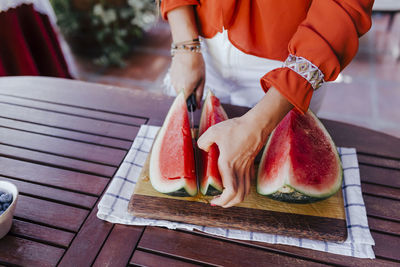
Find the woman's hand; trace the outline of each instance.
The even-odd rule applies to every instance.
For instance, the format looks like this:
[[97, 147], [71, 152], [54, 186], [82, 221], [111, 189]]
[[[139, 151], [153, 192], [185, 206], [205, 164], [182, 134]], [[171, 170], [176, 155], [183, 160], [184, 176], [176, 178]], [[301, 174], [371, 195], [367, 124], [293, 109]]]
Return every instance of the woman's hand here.
[[200, 107], [200, 102], [202, 98], [203, 94], [205, 79], [205, 66], [202, 54], [198, 53], [188, 52], [183, 51], [181, 52], [177, 52], [172, 59], [171, 70], [170, 68], [171, 81], [172, 85], [178, 94], [184, 88], [185, 98], [189, 97], [192, 92], [195, 91], [196, 97], [197, 106]]
[[269, 134], [293, 106], [274, 88], [270, 89], [259, 103], [242, 117], [226, 120], [209, 128], [198, 140], [198, 146], [203, 150], [208, 151], [209, 147], [214, 143], [218, 145], [220, 153], [218, 161], [218, 166], [222, 179], [224, 189], [221, 195], [216, 197], [211, 201], [211, 205], [217, 205], [225, 208], [230, 207], [243, 201], [244, 197], [250, 192], [250, 183], [253, 173], [254, 159], [264, 145]]
[[230, 207], [243, 201], [245, 196], [249, 194], [251, 177], [254, 175], [253, 164], [256, 156], [265, 142], [267, 135], [259, 131], [257, 126], [252, 122], [247, 121], [245, 116], [230, 119], [217, 124], [211, 127], [202, 135], [198, 141], [198, 146], [202, 149], [207, 151], [213, 143], [217, 143], [220, 153], [218, 160], [218, 168], [221, 175], [224, 189], [222, 194], [211, 201], [211, 205], [216, 205], [224, 207]]
[[[203, 93], [205, 78], [205, 67], [203, 58], [201, 54], [196, 52], [182, 51], [177, 51], [172, 59], [170, 76], [171, 74], [171, 83], [178, 94], [184, 88], [185, 98], [189, 97], [192, 92], [196, 90], [196, 99], [197, 105], [199, 108]], [[190, 5], [185, 6], [181, 6], [168, 12], [168, 21], [170, 25], [173, 41], [175, 43], [187, 42], [199, 37], [194, 11], [194, 7]]]

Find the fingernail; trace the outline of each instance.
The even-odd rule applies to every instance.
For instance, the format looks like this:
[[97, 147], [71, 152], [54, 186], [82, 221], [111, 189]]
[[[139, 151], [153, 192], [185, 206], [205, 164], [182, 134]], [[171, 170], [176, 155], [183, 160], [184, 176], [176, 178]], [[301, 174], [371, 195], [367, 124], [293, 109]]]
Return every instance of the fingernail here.
[[210, 205], [212, 206], [216, 206], [216, 204], [211, 203]]

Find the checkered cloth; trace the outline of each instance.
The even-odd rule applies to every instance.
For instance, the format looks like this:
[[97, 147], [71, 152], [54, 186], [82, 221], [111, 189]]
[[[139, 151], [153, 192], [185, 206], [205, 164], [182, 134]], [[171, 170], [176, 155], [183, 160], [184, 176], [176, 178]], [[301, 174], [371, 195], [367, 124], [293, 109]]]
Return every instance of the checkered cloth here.
[[366, 212], [361, 190], [359, 169], [356, 152], [355, 148], [338, 148], [342, 163], [344, 174], [344, 178], [342, 188], [347, 221], [348, 237], [346, 241], [342, 243], [327, 242], [262, 233], [245, 231], [233, 229], [227, 229], [201, 226], [163, 220], [157, 220], [141, 218], [130, 215], [127, 210], [131, 195], [151, 147], [154, 139], [160, 127], [143, 125], [140, 129], [138, 134], [131, 148], [116, 174], [112, 180], [106, 192], [98, 205], [98, 218], [114, 223], [133, 225], [145, 225], [166, 227], [172, 229], [180, 228], [190, 230], [198, 229], [197, 230], [220, 236], [237, 239], [258, 241], [276, 244], [282, 244], [295, 246], [338, 254], [363, 258], [376, 258], [372, 249], [374, 241], [370, 233], [367, 219]]

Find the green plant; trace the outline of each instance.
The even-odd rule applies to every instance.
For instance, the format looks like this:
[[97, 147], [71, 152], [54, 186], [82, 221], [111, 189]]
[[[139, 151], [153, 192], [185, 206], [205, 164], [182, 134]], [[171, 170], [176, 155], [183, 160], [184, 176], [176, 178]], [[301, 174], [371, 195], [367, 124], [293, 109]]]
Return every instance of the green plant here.
[[[142, 35], [143, 31], [149, 28], [154, 22], [156, 18], [156, 6], [153, 0], [97, 0], [75, 1], [77, 4], [70, 0], [51, 0], [54, 9], [57, 17], [59, 27], [75, 53], [92, 58], [97, 65], [108, 66], [112, 65], [123, 66], [124, 62], [123, 58], [130, 52], [134, 44]], [[82, 8], [84, 3], [86, 7]]]

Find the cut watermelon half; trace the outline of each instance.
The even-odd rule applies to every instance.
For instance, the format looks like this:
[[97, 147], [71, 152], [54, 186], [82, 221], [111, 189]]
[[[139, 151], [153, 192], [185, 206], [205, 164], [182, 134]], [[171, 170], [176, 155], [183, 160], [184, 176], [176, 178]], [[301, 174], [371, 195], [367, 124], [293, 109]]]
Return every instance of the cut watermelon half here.
[[[213, 144], [210, 148], [208, 152], [201, 150], [201, 168], [199, 168], [200, 186], [200, 190], [203, 195], [217, 195], [221, 193], [223, 189], [223, 186], [221, 176], [219, 172], [218, 165], [219, 150], [217, 145]], [[219, 99], [209, 90], [206, 97], [203, 107], [200, 121], [199, 132], [199, 137], [210, 127], [220, 122], [228, 119], [227, 115], [220, 103]]]
[[157, 136], [153, 144], [150, 160], [149, 169], [149, 174], [151, 183], [154, 189], [162, 193], [177, 196], [193, 196], [197, 194], [197, 186], [195, 168], [195, 163], [191, 132], [186, 101], [182, 91], [175, 99]]
[[337, 192], [341, 186], [342, 178], [342, 171], [340, 159], [335, 144], [327, 131], [323, 125], [314, 114], [310, 111], [302, 115], [292, 109], [287, 115], [270, 135], [261, 160], [258, 172], [257, 185], [257, 192], [280, 201], [296, 203], [309, 203], [328, 198]]

